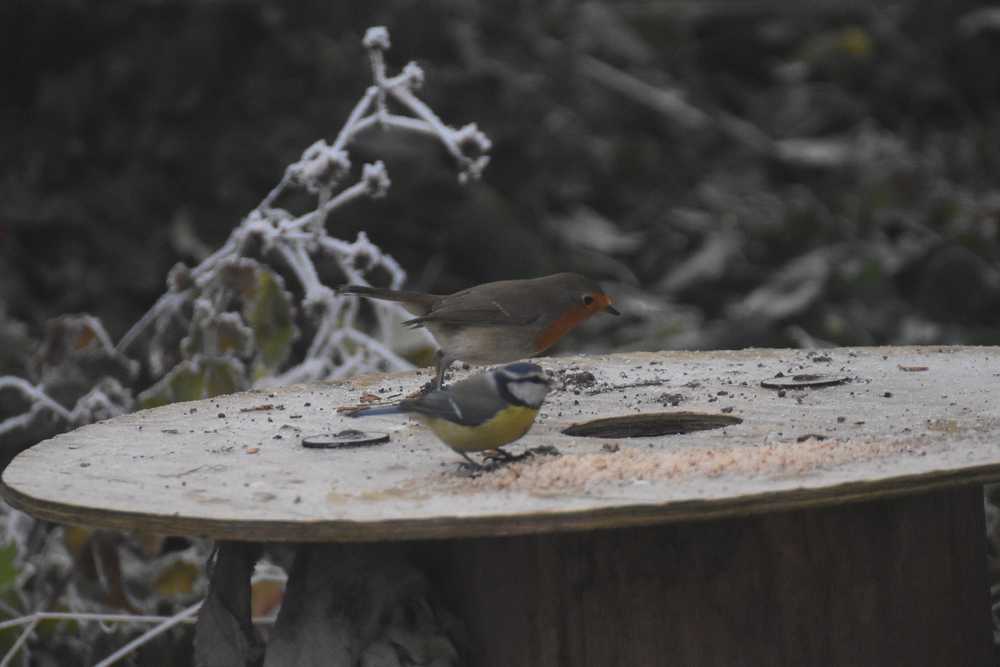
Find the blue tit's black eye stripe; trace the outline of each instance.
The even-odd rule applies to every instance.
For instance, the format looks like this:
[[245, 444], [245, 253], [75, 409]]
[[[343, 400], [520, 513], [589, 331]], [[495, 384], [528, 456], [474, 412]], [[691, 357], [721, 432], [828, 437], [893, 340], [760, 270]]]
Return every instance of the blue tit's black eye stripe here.
[[510, 379], [501, 373], [498, 377], [497, 388], [500, 395], [505, 402], [511, 404], [521, 406], [526, 406], [526, 404], [515, 396], [510, 390], [508, 386]]
[[510, 404], [523, 407], [537, 408], [537, 405], [528, 403], [517, 396], [510, 390], [510, 385], [514, 383], [520, 383], [540, 385], [547, 387], [550, 385], [544, 376], [537, 375], [537, 374], [525, 377], [511, 377], [504, 373], [497, 373], [497, 388], [500, 395], [504, 401]]

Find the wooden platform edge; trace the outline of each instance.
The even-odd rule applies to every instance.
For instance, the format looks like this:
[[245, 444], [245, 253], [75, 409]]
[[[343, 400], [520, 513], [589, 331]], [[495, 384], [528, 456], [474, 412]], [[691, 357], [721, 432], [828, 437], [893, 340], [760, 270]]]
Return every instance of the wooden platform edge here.
[[829, 507], [930, 492], [942, 489], [982, 485], [1000, 480], [1000, 462], [957, 470], [893, 477], [874, 482], [860, 481], [819, 488], [802, 488], [755, 494], [733, 499], [674, 501], [662, 504], [638, 504], [612, 508], [529, 515], [500, 515], [478, 518], [464, 518], [458, 531], [454, 518], [371, 521], [362, 522], [327, 520], [308, 522], [264, 521], [254, 522], [187, 518], [177, 515], [163, 516], [162, 520], [144, 513], [113, 512], [41, 500], [15, 490], [0, 481], [0, 495], [11, 506], [36, 518], [62, 524], [132, 531], [140, 516], [145, 530], [163, 535], [196, 536], [220, 540], [275, 542], [366, 542], [511, 536], [558, 532], [568, 532], [705, 521], [821, 507]]

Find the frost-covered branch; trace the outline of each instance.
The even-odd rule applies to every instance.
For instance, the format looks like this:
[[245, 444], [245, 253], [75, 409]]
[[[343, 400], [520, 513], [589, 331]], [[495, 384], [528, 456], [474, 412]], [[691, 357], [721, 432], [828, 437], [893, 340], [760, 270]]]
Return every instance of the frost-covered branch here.
[[[339, 364], [371, 363], [389, 369], [408, 368], [409, 364], [389, 348], [392, 329], [383, 320], [399, 316], [403, 311], [399, 307], [375, 309], [379, 348], [359, 357], [346, 349], [345, 344], [368, 346], [377, 340], [369, 335], [336, 337], [331, 334], [342, 329], [356, 331], [357, 308], [337, 307], [341, 298], [322, 286], [313, 259], [317, 251], [333, 259], [349, 282], [367, 283], [366, 274], [376, 270], [389, 277], [390, 285], [398, 288], [405, 280], [405, 273], [397, 263], [360, 235], [354, 244], [331, 237], [325, 228], [331, 214], [360, 198], [384, 196], [391, 185], [386, 167], [379, 161], [364, 165], [358, 182], [335, 191], [353, 167], [347, 150], [355, 137], [365, 131], [398, 131], [435, 137], [458, 162], [460, 181], [479, 177], [488, 162], [489, 139], [472, 124], [459, 129], [450, 128], [415, 93], [423, 83], [424, 71], [412, 62], [394, 76], [388, 76], [384, 53], [391, 47], [388, 31], [378, 26], [367, 31], [363, 43], [369, 54], [373, 83], [358, 100], [332, 145], [321, 139], [307, 148], [299, 160], [286, 168], [281, 180], [240, 224], [220, 250], [189, 271], [191, 277], [202, 289], [224, 265], [243, 255], [251, 239], [259, 239], [261, 248], [281, 258], [306, 295], [303, 305], [320, 319], [311, 328], [315, 333], [307, 356], [295, 366], [257, 381], [270, 383], [294, 376], [298, 381], [323, 379], [342, 374], [335, 370]], [[187, 292], [175, 292], [172, 299], [164, 296], [119, 343], [119, 349], [128, 349], [163, 317], [176, 310], [178, 299], [188, 301], [195, 297]], [[291, 188], [301, 188], [317, 197], [316, 209], [295, 217], [277, 205]], [[412, 116], [388, 110], [393, 100]], [[368, 258], [364, 270], [358, 270], [358, 257]], [[325, 363], [315, 363], [314, 355], [324, 355]], [[356, 372], [369, 367], [357, 365]]]

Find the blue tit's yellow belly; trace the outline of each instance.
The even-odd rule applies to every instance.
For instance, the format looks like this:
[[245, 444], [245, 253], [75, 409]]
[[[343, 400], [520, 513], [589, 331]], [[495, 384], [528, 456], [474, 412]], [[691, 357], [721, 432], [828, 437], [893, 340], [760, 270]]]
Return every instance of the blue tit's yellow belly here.
[[465, 426], [434, 417], [417, 416], [419, 420], [431, 429], [443, 442], [456, 451], [479, 451], [497, 448], [520, 438], [530, 429], [537, 415], [537, 410], [521, 406], [510, 406], [499, 412], [491, 419], [477, 426]]

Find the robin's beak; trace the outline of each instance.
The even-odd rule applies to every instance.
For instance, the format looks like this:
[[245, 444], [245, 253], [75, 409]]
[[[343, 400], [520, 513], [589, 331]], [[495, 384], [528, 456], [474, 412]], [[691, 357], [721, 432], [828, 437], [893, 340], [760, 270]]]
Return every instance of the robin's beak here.
[[621, 314], [619, 311], [609, 304], [605, 307], [605, 312], [615, 316], [620, 316]]

